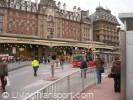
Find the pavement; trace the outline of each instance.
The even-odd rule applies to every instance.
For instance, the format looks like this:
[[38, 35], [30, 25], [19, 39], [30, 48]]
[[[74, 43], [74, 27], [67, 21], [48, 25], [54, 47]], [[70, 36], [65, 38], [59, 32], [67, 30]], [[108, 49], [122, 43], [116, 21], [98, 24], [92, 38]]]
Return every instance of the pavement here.
[[94, 85], [85, 89], [84, 92], [81, 92], [81, 95], [75, 96], [76, 97], [72, 100], [120, 100], [120, 93], [115, 93], [114, 90], [113, 83], [114, 85], [114, 80], [111, 78], [103, 78], [101, 83], [99, 84]]

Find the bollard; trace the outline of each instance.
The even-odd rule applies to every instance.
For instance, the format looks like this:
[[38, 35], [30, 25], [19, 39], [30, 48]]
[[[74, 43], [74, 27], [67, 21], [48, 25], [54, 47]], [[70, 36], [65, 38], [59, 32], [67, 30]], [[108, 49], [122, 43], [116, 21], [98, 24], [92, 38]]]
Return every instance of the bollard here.
[[54, 76], [54, 65], [51, 65], [51, 72], [53, 78]]

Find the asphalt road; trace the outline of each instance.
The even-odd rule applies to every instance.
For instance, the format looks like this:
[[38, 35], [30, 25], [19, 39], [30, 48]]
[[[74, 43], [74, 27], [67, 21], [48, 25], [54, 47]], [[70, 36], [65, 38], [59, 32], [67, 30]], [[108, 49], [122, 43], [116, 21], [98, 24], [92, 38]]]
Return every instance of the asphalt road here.
[[[13, 71], [9, 73], [9, 77], [11, 82], [11, 86], [6, 87], [6, 89], [7, 93], [3, 95], [2, 94], [1, 92], [0, 95], [0, 100], [22, 100], [26, 95], [27, 94], [33, 93], [43, 87], [47, 85], [52, 82], [54, 81], [48, 81], [44, 80], [45, 78], [50, 77], [51, 77], [51, 69], [50, 65], [40, 65], [40, 66], [37, 73], [38, 73], [38, 76], [36, 77], [34, 77], [33, 72], [33, 70], [31, 66], [29, 66]], [[58, 68], [55, 69], [55, 76], [62, 77], [63, 77], [79, 70], [79, 68], [72, 68], [72, 65], [70, 64], [66, 64], [64, 67], [64, 69]], [[4, 95], [4, 99], [3, 97]]]

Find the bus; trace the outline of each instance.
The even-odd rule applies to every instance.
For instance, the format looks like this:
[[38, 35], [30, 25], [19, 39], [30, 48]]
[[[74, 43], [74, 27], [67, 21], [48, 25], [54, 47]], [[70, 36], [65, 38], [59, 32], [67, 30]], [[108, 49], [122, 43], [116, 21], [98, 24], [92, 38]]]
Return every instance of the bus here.
[[105, 51], [101, 52], [97, 51], [87, 51], [83, 50], [81, 51], [80, 49], [79, 51], [75, 51], [73, 58], [73, 62], [72, 63], [73, 67], [80, 67], [81, 63], [82, 62], [84, 57], [86, 57], [87, 63], [88, 63], [88, 67], [89, 67], [89, 63], [91, 59], [94, 60], [95, 60], [95, 58], [97, 54], [101, 56], [99, 57], [102, 58], [104, 62], [105, 61], [107, 63], [109, 63], [113, 61], [116, 56], [120, 56], [120, 53], [118, 52]]
[[82, 61], [84, 60], [82, 59], [86, 56], [83, 54], [76, 54], [78, 55], [74, 55], [73, 58], [73, 64], [72, 62], [73, 67], [79, 67], [80, 66]]
[[83, 62], [84, 57], [88, 58], [87, 59], [87, 62], [91, 61], [90, 60], [90, 56], [91, 58], [90, 52], [89, 52], [85, 50], [76, 50], [75, 52], [74, 50], [73, 62], [72, 63], [73, 67], [80, 67], [82, 60]]

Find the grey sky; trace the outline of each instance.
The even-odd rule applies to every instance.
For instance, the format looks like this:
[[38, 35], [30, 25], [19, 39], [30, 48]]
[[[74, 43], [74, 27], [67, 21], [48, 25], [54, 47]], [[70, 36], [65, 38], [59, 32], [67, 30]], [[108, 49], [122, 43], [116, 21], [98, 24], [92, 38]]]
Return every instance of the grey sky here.
[[[57, 4], [59, 1], [60, 1], [63, 8], [63, 3], [66, 3], [66, 8], [69, 10], [73, 10], [73, 6], [79, 7], [83, 10], [88, 10], [91, 12], [89, 13], [95, 12], [95, 8], [100, 4], [102, 7], [106, 8], [106, 7], [111, 10], [112, 14], [116, 16], [118, 16], [118, 13], [127, 12], [133, 12], [133, 0], [59, 0], [55, 0]], [[36, 0], [31, 0], [34, 1]], [[37, 0], [39, 1], [41, 0]]]
[[[56, 5], [59, 1], [61, 2], [61, 8], [63, 8], [63, 4], [66, 3], [66, 9], [73, 11], [71, 10], [73, 10], [73, 6], [80, 7], [82, 11], [83, 10], [89, 10], [91, 14], [92, 13], [95, 12], [96, 7], [100, 5], [101, 6], [104, 8], [107, 8], [111, 10], [111, 12], [114, 16], [118, 16], [118, 13], [133, 12], [133, 0], [55, 0], [56, 1]], [[33, 2], [36, 0], [32, 0]]]

